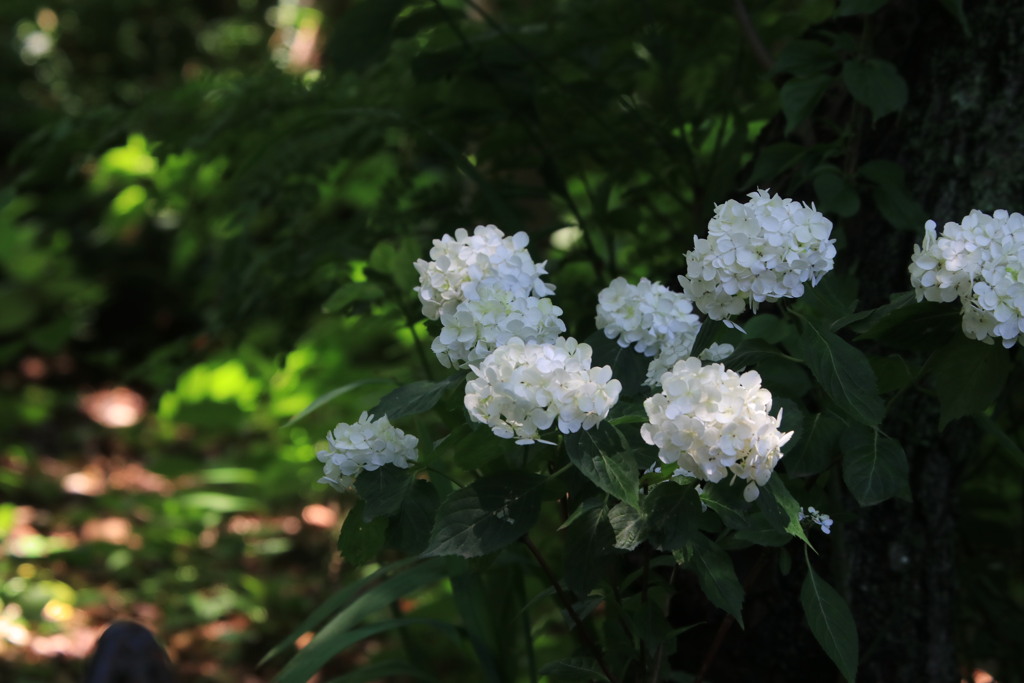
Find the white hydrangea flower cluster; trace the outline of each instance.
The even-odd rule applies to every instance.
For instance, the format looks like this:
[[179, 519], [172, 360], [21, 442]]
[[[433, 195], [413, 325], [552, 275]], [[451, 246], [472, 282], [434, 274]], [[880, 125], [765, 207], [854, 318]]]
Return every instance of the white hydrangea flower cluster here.
[[673, 292], [663, 285], [642, 277], [637, 285], [629, 284], [625, 278], [618, 277], [599, 293], [596, 320], [596, 325], [610, 339], [616, 340], [620, 347], [625, 348], [634, 343], [637, 351], [648, 356], [656, 356], [665, 348], [691, 348], [700, 328], [700, 319], [693, 311], [693, 303], [681, 293]]
[[433, 242], [433, 246], [429, 253], [431, 260], [418, 259], [414, 265], [420, 276], [420, 285], [415, 288], [423, 307], [423, 315], [431, 320], [438, 320], [443, 310], [452, 311], [462, 301], [478, 299], [477, 285], [483, 282], [492, 281], [499, 283], [510, 291], [519, 295], [543, 297], [554, 293], [554, 287], [544, 282], [540, 277], [546, 273], [545, 262], [535, 264], [526, 248], [529, 242], [529, 236], [523, 231], [508, 237], [494, 225], [476, 226], [472, 236], [463, 228], [456, 229], [454, 238], [448, 234]]
[[592, 368], [592, 348], [571, 338], [559, 338], [552, 343], [535, 343], [513, 338], [496, 349], [477, 366], [470, 366], [476, 376], [467, 382], [464, 403], [472, 419], [488, 425], [498, 437], [516, 439], [518, 444], [529, 444], [540, 440], [540, 433], [556, 423], [560, 432], [567, 434], [592, 428], [606, 417], [618, 399], [621, 387], [608, 366]]
[[463, 367], [469, 363], [479, 362], [498, 346], [513, 337], [540, 342], [552, 341], [566, 329], [560, 318], [562, 310], [545, 297], [554, 293], [554, 287], [542, 281], [546, 262], [535, 263], [527, 250], [529, 239], [523, 231], [507, 238], [495, 225], [476, 226], [473, 236], [462, 228], [433, 242], [429, 261], [418, 259], [414, 265], [420, 275], [420, 284], [415, 289], [421, 302], [424, 317], [442, 322], [442, 331], [432, 344], [432, 349], [444, 367]]
[[474, 288], [478, 298], [461, 302], [451, 311], [441, 310], [442, 330], [432, 343], [431, 349], [444, 367], [460, 367], [481, 361], [495, 349], [513, 338], [535, 341], [548, 341], [556, 339], [567, 329], [561, 318], [562, 310], [548, 299], [520, 295], [495, 281], [480, 283]]
[[324, 464], [324, 475], [317, 483], [325, 483], [340, 491], [350, 488], [359, 474], [364, 471], [373, 471], [389, 463], [405, 469], [418, 459], [418, 438], [392, 426], [386, 416], [373, 420], [367, 412], [363, 412], [357, 423], [353, 424], [340, 423], [326, 436], [331, 448], [317, 453], [318, 460]]
[[[650, 362], [644, 384], [648, 386], [659, 386], [661, 377], [672, 369], [677, 361], [690, 357], [692, 342], [687, 346], [682, 345], [665, 349]], [[718, 362], [724, 360], [734, 352], [734, 347], [730, 344], [716, 342], [711, 344], [697, 355], [700, 360], [711, 362]]]
[[782, 455], [781, 448], [792, 437], [792, 432], [779, 432], [781, 413], [776, 418], [769, 414], [773, 398], [769, 391], [761, 387], [761, 379], [757, 372], [750, 371], [740, 375], [717, 364], [703, 366], [698, 358], [691, 357], [680, 361], [659, 379], [664, 390], [643, 402], [649, 421], [640, 428], [644, 442], [659, 447], [659, 457], [663, 463], [677, 465], [677, 472], [710, 482], [719, 482], [728, 475], [748, 481], [743, 493], [747, 501], [754, 501], [759, 495], [759, 487], [766, 484]]
[[814, 524], [818, 525], [823, 533], [827, 535], [831, 533], [831, 528], [833, 524], [832, 518], [827, 514], [821, 512], [812, 506], [805, 510], [802, 506], [799, 511], [799, 522], [808, 519]]
[[991, 216], [974, 209], [961, 223], [946, 222], [941, 236], [937, 235], [935, 221], [926, 222], [923, 244], [915, 246], [909, 271], [918, 301], [950, 302], [959, 298], [962, 305], [962, 325], [964, 333], [970, 338], [991, 343], [996, 339], [1009, 349], [1024, 336], [1024, 215], [998, 210]]
[[806, 282], [816, 285], [822, 276], [832, 269], [835, 253], [834, 240], [829, 239], [832, 223], [812, 207], [759, 190], [749, 194], [747, 203], [730, 200], [716, 207], [714, 216], [709, 223], [708, 238], [694, 238], [694, 249], [686, 254], [687, 275], [679, 278], [686, 295], [703, 313], [719, 321], [742, 313], [748, 300], [754, 313], [759, 303], [803, 296]]

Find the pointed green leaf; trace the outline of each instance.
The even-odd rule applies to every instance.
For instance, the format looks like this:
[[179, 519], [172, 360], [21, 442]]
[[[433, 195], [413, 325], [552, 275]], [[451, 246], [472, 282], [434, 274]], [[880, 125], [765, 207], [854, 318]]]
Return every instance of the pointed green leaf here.
[[845, 62], [842, 71], [843, 80], [854, 99], [865, 106], [870, 110], [875, 121], [888, 114], [899, 111], [906, 105], [908, 98], [907, 84], [894, 65], [890, 62], [875, 58], [863, 60], [855, 59]]
[[829, 396], [855, 420], [869, 426], [880, 424], [885, 412], [885, 405], [877, 390], [877, 382], [867, 357], [860, 351], [834, 334], [820, 329], [805, 319], [803, 333], [800, 339], [801, 354], [818, 382]]
[[609, 681], [601, 670], [596, 660], [588, 657], [571, 657], [554, 661], [543, 666], [538, 672], [541, 675], [553, 677], [553, 680], [580, 680], [605, 682]]
[[370, 412], [376, 417], [387, 416], [392, 422], [399, 418], [423, 413], [432, 409], [451, 388], [464, 380], [467, 372], [461, 371], [437, 382], [425, 381], [419, 381], [399, 387], [382, 398], [379, 404]]
[[940, 402], [940, 430], [952, 420], [983, 411], [990, 406], [1001, 393], [1010, 373], [1011, 365], [1008, 350], [997, 344], [985, 344], [956, 334], [948, 344], [937, 352], [931, 362], [930, 375]]
[[453, 493], [442, 502], [424, 556], [458, 555], [464, 557], [476, 557], [496, 551], [512, 543], [529, 531], [538, 516], [544, 477], [520, 472], [508, 472], [485, 477]]
[[365, 471], [359, 474], [355, 481], [356, 492], [364, 502], [363, 511], [364, 522], [382, 516], [389, 516], [398, 510], [413, 483], [415, 472], [411, 469], [402, 469], [390, 463], [372, 471]]
[[824, 471], [839, 454], [839, 438], [844, 428], [843, 422], [833, 415], [826, 413], [817, 413], [805, 419], [801, 441], [791, 450], [787, 452], [781, 462], [786, 473], [792, 477], [810, 476]]
[[779, 475], [773, 475], [765, 486], [761, 487], [757, 502], [759, 508], [774, 528], [784, 531], [810, 545], [799, 519], [800, 505], [788, 490]]
[[859, 650], [858, 635], [852, 614], [846, 602], [839, 593], [815, 573], [808, 560], [807, 565], [808, 573], [802, 587], [800, 599], [810, 628], [814, 636], [848, 682], [853, 683], [856, 679]]
[[569, 588], [579, 596], [586, 596], [603, 578], [607, 555], [612, 552], [616, 541], [614, 532], [608, 520], [608, 511], [603, 506], [587, 508], [567, 530], [565, 536], [565, 579]]
[[654, 487], [644, 499], [643, 508], [647, 521], [647, 533], [652, 544], [660, 550], [669, 551], [682, 548], [698, 534], [698, 524], [703, 513], [700, 499], [693, 485], [683, 486], [672, 479]]
[[841, 435], [840, 444], [843, 454], [843, 481], [861, 506], [875, 505], [895, 496], [910, 500], [909, 467], [905, 453], [898, 442], [874, 429], [860, 425], [851, 425]]
[[604, 491], [636, 508], [639, 508], [639, 469], [636, 461], [622, 435], [613, 426], [603, 423], [592, 430], [581, 430], [565, 438], [566, 450], [570, 460], [584, 476]]
[[398, 514], [389, 526], [389, 542], [405, 553], [412, 555], [420, 554], [427, 546], [440, 502], [440, 497], [433, 481], [415, 480], [405, 499], [401, 503]]
[[380, 517], [367, 522], [364, 518], [365, 501], [359, 500], [346, 517], [338, 541], [338, 548], [345, 561], [357, 566], [362, 565], [374, 560], [385, 543], [388, 522], [386, 518]]
[[732, 616], [743, 626], [742, 607], [744, 596], [744, 590], [737, 577], [731, 559], [727, 553], [706, 537], [701, 534], [683, 550], [673, 552], [676, 561], [695, 572], [702, 590], [705, 595], [712, 603]]
[[780, 103], [786, 122], [785, 134], [789, 135], [811, 114], [832, 82], [833, 76], [821, 74], [791, 78], [782, 86], [779, 93]]

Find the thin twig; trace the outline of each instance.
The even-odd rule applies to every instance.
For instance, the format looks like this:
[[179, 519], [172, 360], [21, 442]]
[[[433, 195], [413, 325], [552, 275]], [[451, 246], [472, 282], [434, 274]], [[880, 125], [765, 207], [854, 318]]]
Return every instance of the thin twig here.
[[573, 622], [585, 647], [593, 656], [607, 679], [612, 683], [619, 683], [618, 679], [613, 675], [604, 659], [602, 652], [592, 638], [573, 607], [569, 598], [562, 589], [559, 581], [537, 547], [528, 536], [523, 536], [521, 540], [535, 558], [543, 572], [554, 589], [559, 600]]

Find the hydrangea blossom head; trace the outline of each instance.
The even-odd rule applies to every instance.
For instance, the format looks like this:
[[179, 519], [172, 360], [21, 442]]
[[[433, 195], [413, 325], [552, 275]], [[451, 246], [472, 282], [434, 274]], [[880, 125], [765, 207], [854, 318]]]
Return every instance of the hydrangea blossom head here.
[[935, 221], [927, 221], [923, 243], [915, 246], [909, 270], [918, 301], [950, 302], [959, 299], [962, 306], [962, 325], [964, 333], [970, 338], [991, 343], [997, 339], [1007, 349], [1024, 337], [1024, 215], [998, 210], [991, 216], [974, 209], [960, 224], [948, 222], [938, 236]]
[[592, 348], [571, 338], [560, 338], [552, 343], [536, 343], [514, 338], [497, 348], [478, 365], [470, 366], [475, 376], [466, 383], [465, 405], [472, 419], [488, 425], [498, 437], [516, 439], [518, 444], [528, 444], [540, 440], [540, 434], [554, 425], [564, 434], [592, 428], [605, 418], [618, 399], [621, 388], [620, 381], [613, 379], [609, 366], [592, 368]]
[[649, 421], [640, 428], [644, 442], [658, 447], [660, 460], [667, 464], [676, 464], [678, 473], [711, 482], [718, 482], [729, 476], [749, 481], [743, 495], [750, 502], [759, 496], [759, 487], [766, 485], [782, 455], [781, 448], [793, 435], [779, 431], [780, 418], [769, 414], [772, 402], [771, 393], [762, 387], [758, 372], [750, 371], [740, 375], [717, 364], [703, 366], [698, 358], [691, 357], [679, 361], [659, 379], [663, 390], [643, 402]]
[[629, 284], [624, 278], [620, 277], [612, 281], [598, 296], [596, 323], [609, 339], [614, 339], [623, 349], [634, 343], [636, 351], [652, 357], [667, 348], [691, 348], [699, 330], [700, 324], [699, 316], [693, 313], [693, 304], [685, 295], [671, 291], [665, 286], [642, 277], [637, 285]]
[[700, 310], [713, 319], [721, 320], [743, 312], [748, 302], [755, 313], [758, 303], [802, 296], [807, 282], [813, 286], [832, 268], [835, 254], [834, 240], [830, 239], [832, 223], [811, 206], [759, 190], [749, 194], [746, 204], [730, 200], [716, 207], [714, 216], [709, 223], [707, 238], [694, 238], [694, 249], [686, 254], [687, 275], [679, 278], [686, 295]]
[[389, 464], [405, 469], [418, 459], [418, 439], [391, 425], [387, 417], [373, 419], [365, 411], [355, 424], [340, 423], [327, 435], [329, 449], [317, 453], [318, 460], [324, 464], [324, 476], [317, 481], [328, 484], [340, 491], [350, 488], [359, 474], [364, 471], [372, 471]]
[[424, 316], [432, 320], [440, 319], [442, 309], [454, 309], [460, 301], [480, 299], [476, 287], [480, 282], [491, 281], [518, 295], [544, 297], [554, 293], [554, 287], [544, 282], [540, 276], [546, 273], [545, 262], [535, 263], [526, 248], [530, 239], [524, 231], [508, 237], [494, 225], [476, 226], [472, 236], [463, 228], [456, 229], [454, 238], [448, 234], [434, 241], [429, 253], [431, 261], [420, 259], [413, 263], [420, 276], [420, 284], [415, 289], [421, 302]]
[[475, 298], [460, 302], [453, 308], [442, 308], [440, 318], [442, 325], [441, 333], [433, 340], [431, 348], [443, 366], [460, 368], [481, 361], [494, 350], [514, 337], [525, 341], [540, 342], [554, 342], [567, 328], [561, 319], [562, 309], [554, 305], [550, 299], [523, 295], [510, 290], [497, 281], [492, 280], [475, 285]]

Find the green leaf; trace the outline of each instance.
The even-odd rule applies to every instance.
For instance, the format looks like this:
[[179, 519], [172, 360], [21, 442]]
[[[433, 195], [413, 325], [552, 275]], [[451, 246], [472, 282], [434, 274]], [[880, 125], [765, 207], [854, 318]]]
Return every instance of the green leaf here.
[[900, 110], [907, 104], [908, 92], [906, 83], [893, 64], [887, 61], [873, 58], [865, 60], [850, 60], [844, 63], [842, 74], [843, 81], [855, 100], [864, 105], [871, 111], [875, 121], [886, 115]]
[[388, 383], [393, 381], [385, 378], [368, 378], [350, 383], [329, 391], [316, 399], [307, 407], [284, 423], [281, 428], [289, 427], [332, 400], [355, 389], [369, 384], [378, 383]]
[[868, 426], [874, 426], [880, 424], [885, 412], [885, 405], [877, 390], [877, 382], [869, 362], [863, 353], [834, 334], [820, 329], [805, 319], [803, 333], [800, 339], [801, 354], [818, 382], [829, 396], [852, 418]]
[[544, 665], [538, 672], [542, 676], [550, 676], [555, 680], [579, 680], [607, 682], [608, 678], [604, 675], [595, 659], [587, 657], [571, 657], [554, 661]]
[[839, 451], [839, 439], [844, 427], [844, 423], [833, 415], [825, 413], [817, 413], [805, 419], [801, 442], [792, 450], [786, 453], [781, 462], [788, 475], [797, 477], [814, 475], [824, 471], [837, 456]]
[[[331, 679], [330, 683], [375, 683], [379, 681], [411, 678], [415, 680], [431, 682], [438, 680], [435, 676], [407, 662], [391, 660], [366, 664], [362, 664], [355, 670], [336, 678]], [[396, 629], [408, 624], [399, 623], [394, 626]]]
[[338, 541], [338, 548], [345, 561], [357, 566], [373, 561], [385, 543], [388, 522], [386, 518], [380, 517], [367, 522], [364, 518], [365, 501], [359, 500], [346, 516]]
[[817, 199], [817, 209], [823, 213], [836, 215], [845, 218], [855, 215], [859, 211], [861, 202], [855, 186], [846, 179], [838, 167], [831, 165], [826, 165], [816, 171], [812, 183]]
[[426, 587], [444, 577], [443, 564], [427, 562], [392, 576], [371, 587], [349, 603], [320, 629], [308, 645], [296, 654], [288, 663], [275, 680], [281, 683], [305, 683], [332, 657], [343, 649], [371, 635], [388, 630], [395, 630], [407, 624], [428, 622], [441, 633], [455, 631], [450, 625], [432, 620], [412, 619], [407, 618], [390, 620], [363, 630], [352, 630], [367, 617], [377, 611], [388, 608], [392, 603], [414, 591]]
[[566, 451], [570, 460], [580, 471], [583, 475], [602, 490], [623, 501], [635, 508], [639, 508], [639, 470], [635, 458], [630, 452], [630, 448], [618, 430], [605, 422], [593, 429], [580, 431], [569, 435], [565, 438]]
[[915, 199], [906, 186], [904, 169], [898, 164], [889, 160], [876, 159], [863, 164], [857, 173], [872, 184], [872, 200], [887, 222], [897, 229], [915, 232], [922, 228], [928, 217], [921, 204]]
[[828, 75], [813, 75], [792, 78], [781, 87], [779, 94], [781, 108], [786, 120], [785, 134], [790, 135], [813, 111], [834, 79]]
[[536, 520], [540, 507], [542, 486], [546, 480], [541, 476], [514, 471], [484, 477], [455, 492], [442, 502], [424, 556], [458, 555], [464, 557], [476, 557], [496, 551], [512, 543], [530, 530]]
[[734, 617], [741, 627], [743, 626], [742, 609], [744, 590], [737, 577], [731, 559], [727, 553], [705, 536], [700, 535], [684, 549], [673, 552], [676, 561], [696, 573], [700, 587], [704, 594], [713, 604]]
[[363, 0], [346, 9], [344, 21], [339, 22], [324, 51], [326, 61], [339, 73], [349, 70], [360, 71], [383, 58], [387, 53], [393, 38], [392, 25], [396, 17], [407, 4], [407, 0]]
[[718, 515], [725, 526], [732, 529], [743, 529], [749, 526], [746, 511], [750, 506], [743, 497], [743, 485], [732, 486], [727, 479], [717, 483], [709, 483], [704, 485], [700, 498], [707, 507]]
[[440, 497], [436, 488], [432, 482], [421, 480], [415, 480], [406, 497], [402, 502], [397, 516], [389, 527], [389, 542], [403, 552], [410, 555], [415, 555], [423, 552], [427, 545], [440, 503]]
[[569, 588], [579, 596], [586, 596], [604, 577], [605, 559], [612, 551], [616, 541], [614, 532], [608, 520], [608, 511], [602, 507], [588, 507], [568, 528], [565, 535], [565, 579]]
[[840, 0], [836, 13], [838, 17], [865, 14], [872, 14], [889, 2], [889, 0]]
[[930, 363], [930, 375], [940, 402], [940, 429], [945, 428], [951, 420], [983, 411], [990, 406], [1001, 393], [1011, 370], [1009, 351], [998, 344], [985, 344], [960, 335], [954, 335], [948, 344], [937, 352]]
[[423, 413], [432, 409], [451, 388], [463, 381], [467, 373], [462, 371], [436, 382], [426, 381], [419, 381], [399, 387], [382, 398], [380, 402], [371, 412], [376, 418], [386, 415], [391, 422], [399, 418]]
[[332, 614], [350, 603], [362, 592], [373, 583], [383, 580], [389, 575], [396, 574], [418, 561], [418, 558], [408, 558], [395, 562], [376, 571], [369, 575], [350, 584], [339, 590], [318, 606], [286, 637], [276, 645], [258, 662], [259, 667], [293, 646], [296, 639], [304, 633], [314, 630]]
[[810, 545], [799, 519], [800, 505], [788, 490], [779, 476], [775, 475], [771, 477], [766, 485], [760, 488], [760, 494], [757, 500], [758, 507], [773, 527], [786, 532]]
[[862, 325], [855, 328], [861, 331], [857, 340], [873, 339], [898, 349], [924, 351], [935, 349], [942, 346], [951, 338], [962, 335], [960, 312], [957, 306], [934, 302], [916, 302], [912, 291], [894, 298], [891, 303], [881, 307]]
[[412, 485], [414, 478], [414, 470], [399, 468], [391, 463], [375, 470], [361, 472], [355, 481], [355, 490], [365, 503], [363, 507], [363, 519], [368, 522], [379, 516], [390, 516], [398, 510]]
[[671, 479], [654, 487], [644, 499], [643, 506], [647, 523], [647, 532], [650, 541], [658, 550], [669, 551], [682, 548], [698, 534], [698, 525], [702, 514], [701, 501], [693, 485], [684, 486]]
[[800, 76], [808, 76], [831, 70], [838, 62], [836, 52], [830, 45], [814, 40], [793, 40], [788, 43], [779, 54], [772, 67], [772, 73], [779, 74], [788, 73]]
[[849, 683], [854, 683], [856, 678], [859, 649], [858, 635], [852, 614], [846, 602], [839, 593], [814, 572], [807, 558], [808, 573], [802, 587], [800, 599], [810, 628], [813, 635]]
[[900, 444], [893, 439], [882, 434], [877, 430], [861, 425], [851, 425], [842, 434], [840, 444], [843, 454], [843, 478], [848, 488], [861, 506], [875, 505], [895, 496], [910, 500], [909, 468], [906, 456]]
[[696, 356], [709, 347], [715, 340], [718, 334], [727, 327], [722, 322], [709, 318], [705, 318], [701, 325], [689, 355]]
[[645, 540], [645, 520], [641, 512], [621, 501], [609, 511], [608, 518], [615, 535], [615, 547], [630, 552]]
[[943, 6], [960, 24], [965, 36], [970, 38], [972, 34], [963, 7], [963, 0], [939, 0]]

